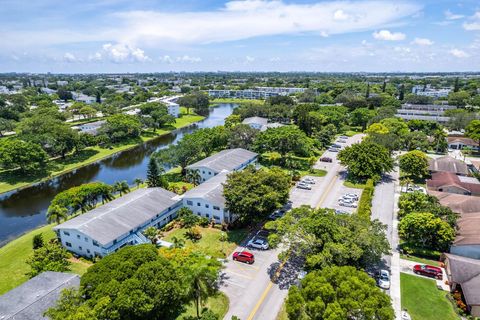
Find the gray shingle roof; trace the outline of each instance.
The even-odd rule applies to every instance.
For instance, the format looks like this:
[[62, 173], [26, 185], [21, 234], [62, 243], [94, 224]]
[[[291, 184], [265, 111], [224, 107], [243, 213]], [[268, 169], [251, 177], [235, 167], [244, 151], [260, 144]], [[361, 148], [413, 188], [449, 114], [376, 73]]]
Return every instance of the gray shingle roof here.
[[244, 124], [254, 124], [265, 125], [268, 123], [268, 119], [267, 118], [259, 117], [248, 117], [250, 118], [246, 118], [241, 122]]
[[213, 155], [186, 167], [188, 169], [196, 169], [201, 167], [205, 167], [210, 169], [216, 172], [221, 172], [222, 170], [226, 170], [231, 171], [237, 168], [243, 164], [256, 157], [258, 154], [245, 149], [239, 148], [231, 149], [223, 150]]
[[223, 195], [223, 184], [226, 181], [228, 172], [227, 171], [223, 171], [215, 176], [204, 182], [198, 186], [186, 192], [182, 197], [186, 199], [191, 198], [199, 198], [204, 199], [208, 201], [213, 204], [217, 205], [221, 207], [225, 207], [225, 199]]
[[429, 170], [435, 172], [449, 172], [464, 175], [468, 175], [469, 173], [468, 167], [465, 162], [461, 161], [462, 160], [455, 159], [449, 156], [446, 156], [435, 159], [429, 159]]
[[80, 279], [78, 275], [67, 273], [46, 271], [33, 278], [16, 288], [0, 296], [0, 320], [31, 320], [48, 319], [42, 315], [46, 310], [55, 305], [59, 297], [62, 290], [69, 287], [79, 287]]
[[163, 211], [180, 201], [174, 198], [176, 194], [161, 188], [142, 188], [131, 192], [104, 205], [54, 227], [55, 230], [60, 229], [73, 229], [78, 230], [103, 245], [106, 245], [126, 233], [147, 222]]
[[461, 285], [466, 301], [468, 305], [480, 305], [480, 260], [465, 257], [446, 253], [444, 254], [448, 260], [448, 264], [451, 274], [451, 281]]

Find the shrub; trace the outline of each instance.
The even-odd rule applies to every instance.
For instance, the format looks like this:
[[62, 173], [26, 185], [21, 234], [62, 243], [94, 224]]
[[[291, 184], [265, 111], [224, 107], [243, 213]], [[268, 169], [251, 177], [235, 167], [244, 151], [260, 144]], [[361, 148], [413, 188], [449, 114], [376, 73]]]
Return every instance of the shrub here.
[[188, 229], [185, 234], [185, 237], [193, 242], [199, 241], [202, 237], [202, 235], [200, 229], [197, 227], [193, 227], [189, 229]]
[[32, 246], [34, 250], [40, 248], [44, 246], [44, 242], [42, 233], [40, 233], [35, 235], [34, 234]]
[[372, 202], [374, 191], [374, 183], [372, 179], [368, 179], [365, 186], [360, 199], [357, 212], [360, 216], [370, 219]]
[[202, 227], [208, 227], [208, 226], [210, 222], [210, 220], [208, 218], [204, 217], [200, 217], [199, 220], [198, 224]]

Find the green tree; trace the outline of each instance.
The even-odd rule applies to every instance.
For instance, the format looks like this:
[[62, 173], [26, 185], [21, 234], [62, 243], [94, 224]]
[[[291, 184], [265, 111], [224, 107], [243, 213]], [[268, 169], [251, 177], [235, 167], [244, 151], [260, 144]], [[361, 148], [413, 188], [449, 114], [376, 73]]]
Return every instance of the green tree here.
[[57, 206], [67, 209], [69, 213], [73, 213], [79, 210], [82, 212], [93, 209], [97, 204], [99, 199], [104, 203], [113, 199], [112, 193], [114, 189], [110, 185], [100, 182], [92, 182], [68, 189], [57, 194], [52, 200], [49, 209]]
[[158, 229], [152, 226], [147, 228], [143, 231], [143, 234], [153, 243], [151, 244], [155, 244], [156, 239], [158, 235], [159, 231]]
[[187, 108], [187, 112], [189, 112], [190, 108], [191, 108], [195, 109], [196, 113], [200, 114], [201, 115], [207, 115], [209, 109], [210, 103], [208, 95], [202, 92], [198, 91], [191, 94], [189, 94], [179, 98], [177, 101], [178, 104]]
[[229, 130], [228, 143], [228, 148], [241, 148], [249, 150], [253, 147], [254, 143], [259, 131], [253, 128], [248, 125], [242, 124], [238, 124], [233, 127]]
[[438, 199], [434, 196], [429, 195], [422, 192], [416, 191], [417, 192], [405, 193], [401, 194], [398, 205], [400, 209], [398, 215], [400, 219], [411, 213], [416, 212], [429, 212], [433, 214], [441, 219], [446, 222], [453, 227], [455, 227], [458, 216], [458, 214], [454, 213], [451, 209], [440, 204]]
[[145, 126], [153, 128], [154, 132], [158, 129], [166, 125], [174, 124], [176, 121], [175, 117], [168, 114], [168, 108], [164, 105], [158, 102], [149, 102], [151, 103], [146, 103], [140, 106], [140, 119]]
[[399, 223], [399, 235], [404, 241], [413, 246], [442, 251], [447, 250], [455, 237], [455, 230], [449, 224], [433, 214], [428, 212], [426, 213], [411, 213], [406, 215]]
[[186, 179], [192, 183], [195, 186], [199, 185], [201, 181], [201, 177], [200, 172], [197, 168], [196, 170], [188, 170], [187, 172]]
[[382, 135], [387, 134], [389, 133], [389, 129], [384, 125], [380, 123], [372, 123], [365, 132], [368, 134], [380, 134]]
[[301, 288], [294, 286], [290, 288], [286, 302], [286, 309], [290, 319], [314, 320], [315, 319], [355, 319], [378, 320], [394, 320], [394, 313], [389, 296], [376, 287], [375, 280], [363, 271], [357, 270], [353, 267], [346, 266], [342, 267], [332, 266], [322, 270], [309, 273], [301, 282]]
[[424, 152], [417, 150], [413, 150], [399, 157], [399, 165], [404, 174], [413, 178], [414, 179], [420, 179], [428, 175], [428, 171], [429, 163], [428, 158]]
[[58, 205], [54, 205], [49, 207], [46, 214], [47, 218], [47, 221], [50, 223], [54, 222], [58, 224], [63, 220], [66, 220], [68, 216], [68, 210], [64, 207], [62, 207]]
[[390, 156], [389, 151], [384, 147], [374, 143], [364, 141], [347, 147], [339, 152], [338, 158], [343, 166], [347, 167], [349, 175], [357, 179], [364, 180], [370, 178], [377, 177], [386, 172], [390, 172], [393, 168], [393, 160]]
[[161, 168], [155, 158], [151, 157], [149, 161], [148, 167], [147, 170], [147, 177], [146, 182], [148, 187], [152, 188], [153, 187], [163, 187], [164, 185], [163, 181], [162, 180], [162, 176], [163, 168]]
[[182, 207], [178, 212], [178, 218], [180, 222], [182, 227], [187, 228], [191, 228], [199, 224], [200, 220], [200, 217], [194, 214], [193, 211], [188, 208], [184, 207]]
[[424, 152], [428, 150], [430, 146], [430, 141], [429, 143], [428, 137], [424, 132], [418, 131], [412, 131], [414, 132], [409, 132], [403, 136], [403, 143], [404, 149], [409, 150], [420, 150]]
[[476, 141], [480, 142], [480, 120], [472, 120], [468, 125], [466, 128], [466, 130], [465, 134], [472, 139]]
[[120, 196], [129, 192], [130, 192], [130, 187], [127, 182], [127, 181], [123, 180], [125, 181], [118, 181], [114, 183], [113, 188], [114, 191], [119, 192]]
[[235, 114], [231, 114], [231, 115], [225, 118], [225, 121], [224, 126], [227, 128], [232, 128], [236, 126], [236, 125], [241, 123], [242, 120], [241, 119], [240, 115]]
[[365, 130], [367, 125], [370, 121], [376, 114], [376, 112], [367, 108], [358, 108], [353, 110], [350, 114], [350, 120], [352, 125], [355, 126], [361, 126], [363, 131], [364, 130]]
[[4, 137], [3, 136], [5, 132], [13, 131], [15, 127], [15, 123], [13, 120], [7, 119], [0, 117], [0, 137]]
[[250, 224], [265, 218], [274, 210], [286, 203], [289, 194], [290, 184], [290, 177], [280, 169], [273, 169], [269, 170], [265, 169], [256, 170], [252, 168], [246, 168], [245, 170], [232, 173], [228, 175], [226, 183], [224, 185], [224, 194], [226, 202], [226, 206], [230, 212], [238, 216], [239, 221]]
[[67, 251], [56, 242], [50, 242], [45, 244], [41, 247], [35, 250], [32, 256], [28, 258], [26, 262], [30, 267], [31, 269], [28, 275], [31, 277], [34, 277], [39, 274], [45, 271], [53, 271], [62, 272], [69, 271], [69, 266], [70, 264], [68, 260], [69, 255]]
[[48, 160], [48, 156], [40, 146], [34, 143], [13, 138], [14, 139], [4, 139], [0, 140], [0, 166], [5, 169], [17, 169], [21, 172], [26, 173], [38, 171], [45, 169]]
[[139, 189], [141, 184], [145, 183], [144, 182], [142, 179], [138, 178], [137, 178], [133, 180], [135, 181], [134, 182], [137, 187], [137, 189]]
[[129, 115], [123, 114], [117, 114], [111, 116], [106, 119], [106, 121], [99, 130], [99, 134], [103, 134], [107, 136], [109, 140], [113, 142], [117, 142], [125, 140], [131, 138], [136, 138], [140, 136], [141, 130], [141, 124], [137, 117]]
[[470, 94], [466, 91], [460, 91], [456, 92], [451, 92], [448, 96], [448, 102], [450, 105], [454, 105], [458, 107], [462, 107], [465, 106], [470, 98]]
[[34, 250], [44, 246], [43, 234], [41, 233], [34, 235], [32, 242], [32, 247]]
[[443, 130], [439, 129], [434, 131], [432, 136], [433, 140], [432, 142], [432, 146], [437, 153], [442, 153], [446, 151], [448, 147], [447, 139], [447, 135]]
[[260, 133], [255, 140], [254, 149], [259, 153], [275, 151], [283, 155], [288, 153], [292, 153], [298, 156], [307, 157], [311, 156], [313, 152], [313, 140], [306, 136], [307, 135], [295, 126], [282, 126], [284, 127], [272, 128]]

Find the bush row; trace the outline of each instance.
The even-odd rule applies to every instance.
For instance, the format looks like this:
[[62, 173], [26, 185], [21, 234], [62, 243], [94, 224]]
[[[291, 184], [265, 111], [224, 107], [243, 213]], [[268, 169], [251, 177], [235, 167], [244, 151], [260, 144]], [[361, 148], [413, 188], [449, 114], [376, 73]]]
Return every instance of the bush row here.
[[374, 191], [374, 182], [372, 179], [368, 179], [361, 195], [358, 207], [358, 215], [370, 219], [372, 202]]

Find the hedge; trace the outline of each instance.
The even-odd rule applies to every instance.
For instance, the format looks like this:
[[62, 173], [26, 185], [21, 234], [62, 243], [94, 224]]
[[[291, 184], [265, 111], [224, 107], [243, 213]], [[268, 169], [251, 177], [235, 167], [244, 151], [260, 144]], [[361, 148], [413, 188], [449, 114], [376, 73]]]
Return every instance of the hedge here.
[[362, 216], [366, 218], [370, 219], [371, 213], [372, 202], [374, 191], [374, 183], [372, 179], [368, 179], [362, 192], [357, 211], [358, 215]]

